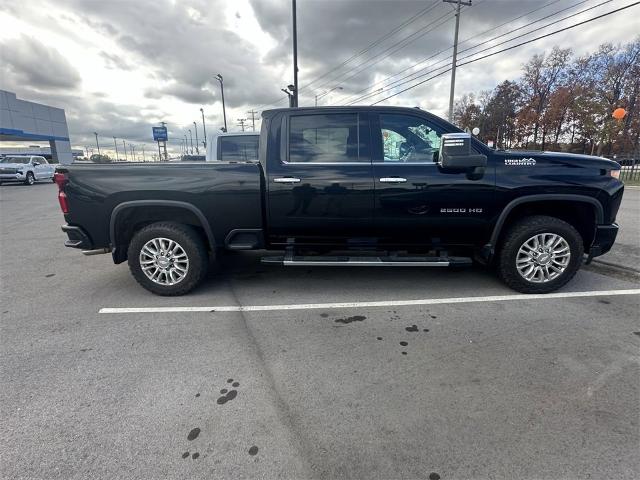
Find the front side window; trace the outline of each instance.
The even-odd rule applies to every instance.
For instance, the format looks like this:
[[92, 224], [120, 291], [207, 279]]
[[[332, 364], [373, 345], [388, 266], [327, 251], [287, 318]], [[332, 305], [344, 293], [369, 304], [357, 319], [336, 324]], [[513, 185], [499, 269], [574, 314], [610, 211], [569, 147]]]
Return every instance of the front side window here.
[[310, 163], [314, 162], [323, 163], [357, 162], [361, 160], [359, 144], [358, 114], [318, 114], [312, 115], [291, 116], [290, 120], [289, 137], [289, 162]]
[[258, 151], [259, 135], [245, 135], [243, 136], [236, 136], [222, 137], [219, 139], [220, 145], [220, 160], [225, 161], [236, 161], [241, 162], [254, 161], [258, 161]]
[[384, 162], [413, 163], [432, 163], [437, 161], [442, 132], [425, 120], [417, 116], [397, 114], [380, 114], [381, 135], [384, 158]]

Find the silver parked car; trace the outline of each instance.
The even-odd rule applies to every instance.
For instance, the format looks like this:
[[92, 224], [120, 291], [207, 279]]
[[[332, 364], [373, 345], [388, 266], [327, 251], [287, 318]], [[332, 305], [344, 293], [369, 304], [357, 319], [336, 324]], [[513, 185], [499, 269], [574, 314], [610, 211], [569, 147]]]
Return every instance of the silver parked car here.
[[32, 185], [39, 180], [52, 180], [55, 172], [55, 166], [48, 163], [46, 159], [42, 156], [12, 155], [0, 159], [0, 184], [6, 182], [21, 182], [27, 185]]

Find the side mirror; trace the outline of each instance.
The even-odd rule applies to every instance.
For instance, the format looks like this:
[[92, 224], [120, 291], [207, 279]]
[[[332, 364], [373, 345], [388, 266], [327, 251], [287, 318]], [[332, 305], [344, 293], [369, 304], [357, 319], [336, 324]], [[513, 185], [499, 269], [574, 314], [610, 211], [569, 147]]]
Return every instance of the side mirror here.
[[36, 161], [35, 160], [32, 164], [34, 167], [40, 165], [40, 163]]
[[471, 153], [471, 135], [468, 133], [448, 133], [442, 135], [439, 156], [439, 164], [443, 169], [458, 170], [464, 170], [479, 167], [486, 167], [487, 163], [487, 156], [480, 154], [475, 154]]

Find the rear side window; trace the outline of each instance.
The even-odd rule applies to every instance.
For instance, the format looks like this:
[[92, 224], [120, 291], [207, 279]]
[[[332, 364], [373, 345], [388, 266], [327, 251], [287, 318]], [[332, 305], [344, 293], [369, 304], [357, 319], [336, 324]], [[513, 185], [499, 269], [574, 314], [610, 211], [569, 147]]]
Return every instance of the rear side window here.
[[225, 161], [236, 161], [240, 162], [253, 161], [258, 161], [258, 153], [259, 135], [247, 135], [243, 136], [219, 137], [220, 149], [220, 160]]
[[336, 163], [368, 161], [360, 155], [360, 141], [357, 114], [318, 114], [310, 115], [291, 116], [289, 128], [289, 162], [302, 163]]

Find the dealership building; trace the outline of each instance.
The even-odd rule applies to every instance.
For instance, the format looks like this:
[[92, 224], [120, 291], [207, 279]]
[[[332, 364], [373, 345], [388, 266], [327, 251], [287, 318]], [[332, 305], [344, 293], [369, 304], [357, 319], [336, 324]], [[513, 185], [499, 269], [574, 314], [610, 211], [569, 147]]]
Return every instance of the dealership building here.
[[0, 89], [0, 142], [49, 142], [49, 148], [43, 148], [27, 144], [23, 147], [5, 147], [0, 149], [0, 154], [33, 154], [46, 156], [55, 163], [68, 164], [72, 163], [74, 156], [71, 149], [65, 113], [64, 109], [49, 106], [24, 100], [18, 99], [14, 93]]

